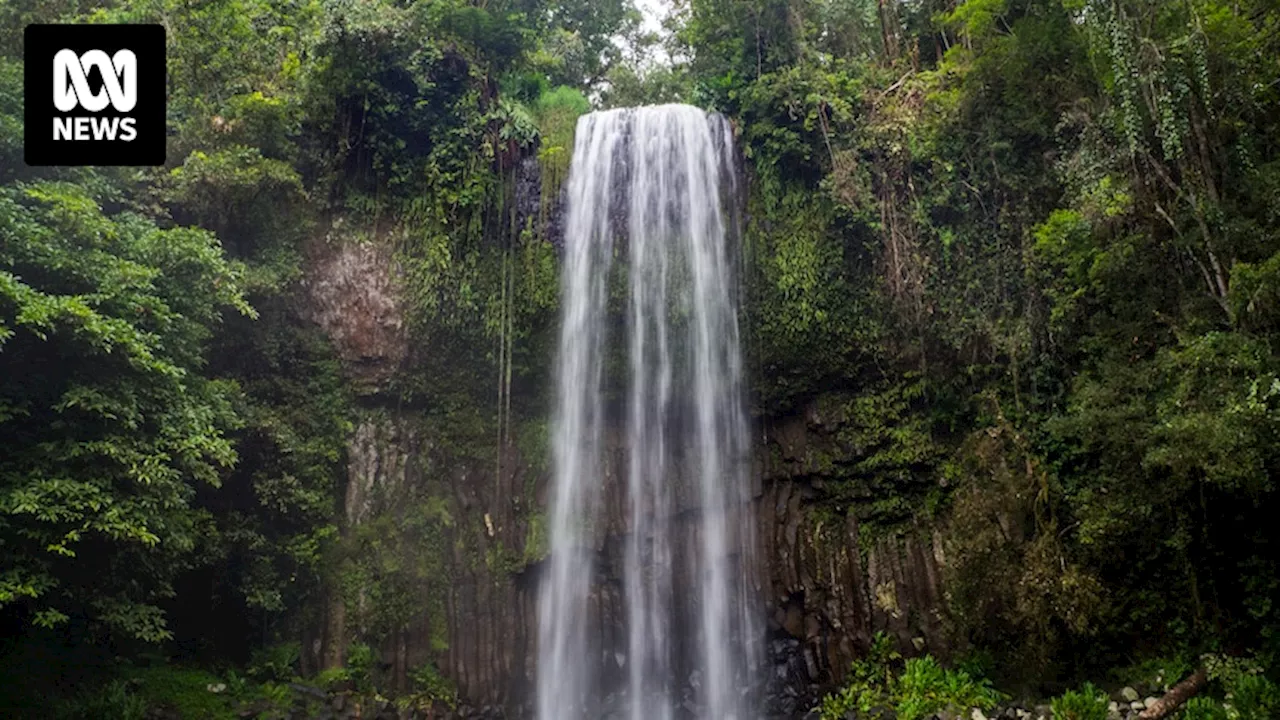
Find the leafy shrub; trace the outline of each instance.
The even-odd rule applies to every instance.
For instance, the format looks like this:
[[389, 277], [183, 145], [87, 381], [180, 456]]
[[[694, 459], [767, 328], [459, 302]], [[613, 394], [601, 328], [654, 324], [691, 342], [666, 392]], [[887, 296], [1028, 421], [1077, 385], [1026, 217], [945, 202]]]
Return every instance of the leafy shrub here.
[[347, 668], [343, 667], [322, 669], [315, 677], [314, 682], [316, 685], [327, 690], [331, 690], [337, 685], [351, 680], [351, 674]]
[[[220, 678], [204, 670], [166, 665], [140, 669], [134, 676], [139, 688], [138, 694], [145, 702], [146, 707], [163, 707], [175, 712], [179, 717], [212, 720], [233, 720], [236, 716], [231, 707], [231, 699], [228, 692], [210, 692], [210, 686], [227, 686]], [[83, 717], [115, 717], [110, 715], [87, 715]]]
[[1128, 667], [1111, 672], [1111, 676], [1117, 685], [1133, 687], [1146, 686], [1168, 688], [1194, 671], [1201, 661], [1194, 655], [1182, 654], [1172, 654], [1163, 656], [1146, 658]]
[[1108, 713], [1108, 701], [1105, 693], [1090, 683], [1086, 683], [1078, 690], [1070, 690], [1050, 702], [1053, 720], [1106, 720]]
[[267, 682], [257, 688], [253, 696], [256, 699], [263, 700], [283, 717], [288, 711], [293, 700], [293, 694], [291, 688], [284, 683]]
[[374, 688], [373, 672], [376, 662], [375, 653], [369, 645], [364, 643], [352, 643], [347, 650], [346, 662], [343, 667], [329, 668], [320, 671], [313, 680], [314, 684], [327, 690], [334, 690], [339, 684], [349, 683], [352, 689], [359, 693], [370, 693]]
[[403, 707], [424, 708], [430, 708], [438, 703], [443, 704], [451, 710], [456, 709], [457, 703], [457, 693], [456, 689], [450, 680], [442, 675], [433, 663], [428, 662], [413, 670], [410, 675], [414, 690], [400, 702]]
[[907, 660], [902, 674], [897, 683], [897, 715], [902, 720], [913, 720], [946, 710], [956, 712], [972, 708], [989, 709], [999, 701], [1000, 696], [985, 679], [976, 679], [961, 670], [944, 669], [931, 655]]
[[892, 664], [901, 658], [893, 648], [892, 640], [885, 633], [877, 632], [866, 657], [853, 662], [844, 687], [824, 697], [819, 709], [822, 720], [841, 720], [850, 712], [867, 713], [876, 705], [884, 702], [893, 681]]
[[993, 674], [997, 670], [998, 664], [997, 658], [991, 651], [983, 649], [970, 649], [969, 651], [954, 659], [953, 663], [956, 669], [961, 670], [974, 677], [987, 677]]
[[55, 703], [52, 714], [55, 720], [80, 720], [84, 718], [110, 718], [114, 720], [143, 720], [147, 707], [146, 700], [131, 690], [130, 685], [124, 679], [117, 679], [110, 682], [104, 687], [91, 689], [74, 698]]
[[1246, 673], [1234, 678], [1228, 685], [1228, 704], [1226, 715], [1232, 720], [1273, 720], [1280, 715], [1280, 687], [1262, 675], [1253, 673]]
[[295, 642], [279, 644], [257, 650], [252, 655], [246, 672], [249, 676], [260, 681], [268, 681], [285, 682], [296, 676], [296, 668], [301, 655], [301, 646]]
[[1221, 703], [1209, 697], [1196, 697], [1189, 700], [1183, 707], [1179, 716], [1180, 720], [1227, 720], [1227, 714]]
[[[538, 126], [541, 142], [539, 157], [544, 169], [551, 177], [543, 179], [553, 185], [563, 178], [567, 172], [574, 139], [574, 134], [578, 117], [590, 111], [590, 102], [580, 90], [565, 86], [559, 86], [541, 94], [533, 105], [532, 112]], [[551, 188], [544, 188], [544, 193]], [[558, 190], [558, 184], [553, 189]]]
[[1266, 677], [1262, 663], [1255, 658], [1234, 657], [1217, 655], [1207, 655], [1202, 658], [1210, 681], [1219, 681], [1226, 692], [1225, 716], [1231, 720], [1270, 720], [1280, 716], [1280, 687]]
[[375, 657], [372, 648], [364, 643], [353, 643], [348, 650], [346, 666], [349, 672], [349, 676], [357, 691], [364, 692], [370, 691], [373, 686], [373, 670], [375, 663]]
[[899, 675], [895, 675], [893, 666], [902, 658], [892, 648], [892, 641], [882, 633], [878, 633], [866, 658], [853, 663], [845, 687], [825, 697], [819, 709], [822, 720], [840, 720], [851, 712], [866, 714], [877, 708], [893, 708], [900, 720], [915, 720], [946, 710], [957, 712], [972, 708], [988, 709], [998, 703], [1001, 696], [985, 679], [977, 678], [964, 671], [944, 668], [931, 655], [907, 660]]

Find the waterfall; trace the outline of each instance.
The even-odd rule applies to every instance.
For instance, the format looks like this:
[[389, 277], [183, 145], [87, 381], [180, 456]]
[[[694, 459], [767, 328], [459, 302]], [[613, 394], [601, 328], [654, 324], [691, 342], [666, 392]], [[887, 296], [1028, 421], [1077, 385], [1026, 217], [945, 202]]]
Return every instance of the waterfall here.
[[[553, 443], [553, 485], [550, 503], [550, 553], [540, 593], [537, 710], [539, 720], [572, 720], [610, 716], [656, 720], [692, 716], [717, 720], [744, 719], [751, 715], [747, 694], [757, 649], [746, 560], [754, 540], [745, 467], [747, 437], [735, 297], [733, 207], [736, 194], [731, 130], [725, 119], [689, 106], [669, 105], [592, 113], [579, 119], [568, 185], [562, 312]], [[605, 426], [612, 422], [621, 426], [625, 467], [621, 469], [625, 547], [622, 553], [625, 628], [617, 639], [600, 630], [598, 575], [605, 493]], [[616, 371], [625, 391], [611, 396], [608, 368]], [[607, 689], [610, 657], [624, 669]], [[622, 708], [608, 708], [604, 695], [625, 698]], [[694, 641], [676, 640], [681, 629], [694, 630]], [[610, 336], [617, 327], [625, 328], [625, 337]]]

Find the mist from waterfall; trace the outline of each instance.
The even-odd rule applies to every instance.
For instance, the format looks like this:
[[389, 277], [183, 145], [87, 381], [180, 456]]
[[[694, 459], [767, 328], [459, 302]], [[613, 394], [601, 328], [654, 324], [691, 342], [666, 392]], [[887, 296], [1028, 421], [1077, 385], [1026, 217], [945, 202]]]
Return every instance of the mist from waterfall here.
[[[719, 720], [749, 718], [748, 691], [757, 645], [744, 557], [754, 540], [745, 467], [747, 436], [735, 296], [734, 199], [736, 195], [731, 129], [725, 119], [690, 106], [668, 105], [592, 113], [579, 119], [569, 179], [550, 509], [550, 554], [539, 598], [537, 713], [539, 720], [573, 720], [615, 715], [636, 720], [695, 716]], [[623, 553], [625, 636], [608, 649], [591, 614], [599, 596], [597, 558], [601, 541], [605, 427], [610, 421], [621, 425], [625, 454], [625, 547]], [[616, 657], [622, 670], [621, 688], [606, 688], [605, 668]], [[620, 392], [607, 402], [608, 368], [617, 368]], [[696, 627], [696, 642], [677, 642], [677, 626]], [[606, 708], [605, 693], [625, 698], [622, 708]], [[692, 703], [681, 692], [693, 686]], [[621, 327], [626, 337], [610, 336]]]

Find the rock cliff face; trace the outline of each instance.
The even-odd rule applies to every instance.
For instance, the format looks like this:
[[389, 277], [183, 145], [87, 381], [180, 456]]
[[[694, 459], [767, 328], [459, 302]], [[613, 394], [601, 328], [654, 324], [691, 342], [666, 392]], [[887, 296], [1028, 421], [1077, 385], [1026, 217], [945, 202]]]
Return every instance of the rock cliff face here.
[[802, 641], [810, 679], [824, 683], [840, 676], [853, 660], [865, 652], [875, 631], [884, 631], [895, 637], [902, 651], [946, 656], [951, 649], [946, 634], [942, 576], [944, 543], [941, 530], [920, 520], [887, 533], [861, 529], [853, 514], [835, 511], [823, 490], [831, 480], [814, 459], [842, 452], [834, 441], [840, 423], [818, 420], [813, 410], [817, 403], [803, 412], [764, 422], [765, 432], [755, 447], [759, 493], [757, 501], [759, 556], [763, 565], [756, 571], [767, 580], [765, 597], [773, 630]]
[[[524, 714], [534, 683], [537, 584], [544, 553], [543, 521], [548, 478], [545, 459], [523, 455], [515, 442], [483, 453], [463, 452], [446, 440], [425, 409], [400, 407], [381, 390], [397, 373], [413, 371], [393, 255], [379, 243], [351, 244], [330, 240], [316, 248], [307, 279], [311, 317], [330, 335], [362, 397], [348, 445], [342, 528], [344, 549], [324, 602], [304, 639], [311, 668], [340, 666], [353, 637], [379, 637], [382, 670], [404, 689], [413, 670], [430, 661], [455, 684], [462, 699], [473, 705], [504, 709], [509, 717]], [[756, 589], [770, 656], [760, 675], [769, 679], [775, 715], [786, 716], [805, 709], [820, 685], [834, 680], [864, 651], [876, 630], [892, 633], [903, 651], [947, 654], [941, 581], [940, 531], [921, 522], [893, 532], [870, 533], [826, 499], [827, 459], [844, 451], [835, 440], [841, 421], [818, 416], [817, 403], [791, 416], [757, 419], [751, 472], [754, 500], [742, 513], [754, 523], [757, 543], [740, 561]], [[620, 436], [611, 432], [605, 472], [605, 513], [596, 554], [600, 577], [589, 622], [597, 626], [601, 673], [621, 677], [625, 650], [622, 550], [626, 533]], [[696, 542], [696, 507], [685, 503], [678, 514], [676, 547]], [[696, 642], [690, 631], [675, 644]], [[697, 598], [682, 598], [688, 612]]]
[[345, 364], [349, 378], [359, 389], [369, 390], [388, 380], [401, 366], [407, 357], [408, 341], [403, 304], [396, 287], [398, 273], [394, 263], [390, 244], [384, 240], [354, 241], [343, 237], [343, 230], [339, 222], [324, 240], [313, 244], [304, 281], [305, 293], [304, 314], [325, 331]]
[[[413, 417], [375, 412], [361, 421], [351, 438], [345, 521], [350, 533], [379, 519], [405, 523], [404, 510], [425, 497], [443, 498], [452, 516], [439, 542], [416, 549], [421, 553], [442, 552], [435, 570], [414, 588], [439, 606], [429, 607], [396, 631], [381, 652], [394, 677], [403, 678], [415, 667], [431, 659], [455, 682], [462, 696], [474, 704], [515, 708], [528, 699], [534, 678], [536, 589], [541, 557], [538, 540], [539, 509], [523, 505], [529, 497], [542, 497], [547, 473], [533, 470], [509, 447], [500, 476], [492, 466], [446, 463]], [[798, 694], [812, 694], [811, 685], [830, 682], [865, 650], [873, 633], [882, 629], [896, 637], [902, 650], [945, 653], [938, 532], [920, 524], [904, 532], [867, 540], [851, 518], [836, 516], [818, 502], [811, 478], [765, 469], [754, 477], [760, 488], [752, 508], [758, 539], [755, 557], [745, 571], [757, 580], [762, 624], [768, 628], [772, 656], [764, 673], [781, 673]], [[601, 648], [603, 671], [621, 670], [625, 642], [621, 555], [624, 535], [615, 531], [601, 539], [598, 549], [599, 582], [591, 621], [605, 646]], [[340, 663], [345, 640], [355, 629], [344, 620], [354, 614], [339, 598], [328, 606], [321, 655], [330, 665]], [[681, 517], [680, 546], [696, 542], [694, 516]], [[620, 505], [613, 504], [610, 526], [623, 530]], [[618, 478], [614, 464], [605, 482]]]

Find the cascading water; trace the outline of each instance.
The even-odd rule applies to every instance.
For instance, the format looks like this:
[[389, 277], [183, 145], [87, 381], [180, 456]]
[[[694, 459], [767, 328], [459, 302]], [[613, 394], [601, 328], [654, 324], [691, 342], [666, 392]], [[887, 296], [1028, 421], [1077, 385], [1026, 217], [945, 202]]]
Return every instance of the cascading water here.
[[[538, 713], [539, 720], [572, 720], [603, 715], [604, 656], [616, 657], [625, 668], [623, 717], [659, 720], [692, 714], [716, 720], [744, 719], [750, 715], [746, 695], [757, 646], [744, 559], [753, 541], [745, 473], [746, 427], [743, 406], [730, 225], [735, 178], [730, 127], [724, 119], [689, 106], [669, 105], [593, 113], [579, 119], [569, 182], [550, 526], [550, 557], [539, 600]], [[604, 477], [602, 448], [607, 415], [605, 370], [610, 352], [610, 279], [616, 247], [624, 250], [628, 297], [623, 317], [628, 388], [619, 418], [625, 430], [626, 532], [624, 554], [625, 643], [611, 651], [593, 634], [592, 603]], [[675, 642], [679, 627], [696, 630], [696, 643]], [[687, 683], [695, 687], [691, 704], [680, 700]]]

